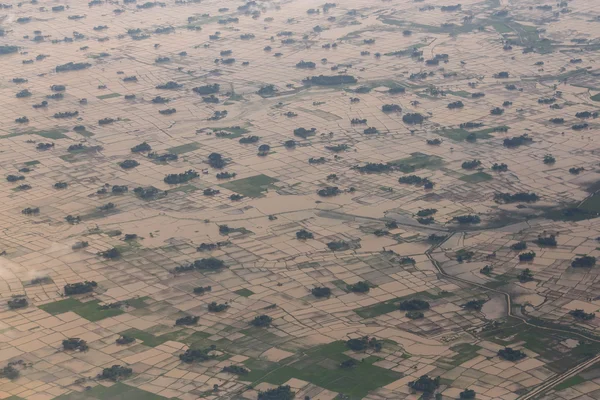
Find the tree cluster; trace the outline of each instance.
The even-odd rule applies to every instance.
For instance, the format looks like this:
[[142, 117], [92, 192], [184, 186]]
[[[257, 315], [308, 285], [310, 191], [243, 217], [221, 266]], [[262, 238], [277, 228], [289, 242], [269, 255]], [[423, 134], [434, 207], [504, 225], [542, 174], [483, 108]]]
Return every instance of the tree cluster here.
[[372, 349], [376, 351], [380, 351], [382, 349], [383, 345], [382, 341], [378, 340], [374, 337], [369, 338], [368, 335], [360, 338], [350, 339], [346, 341], [346, 346], [350, 349], [354, 351], [365, 351], [369, 349]]
[[529, 193], [525, 192], [519, 192], [514, 194], [504, 193], [496, 193], [494, 196], [494, 202], [499, 203], [509, 204], [519, 202], [531, 203], [535, 202], [539, 200], [539, 196], [533, 192]]
[[527, 357], [527, 356], [524, 352], [520, 350], [516, 350], [509, 347], [506, 347], [506, 348], [498, 350], [498, 356], [508, 361], [517, 361]]
[[114, 365], [109, 368], [104, 368], [102, 372], [99, 376], [100, 379], [107, 379], [116, 382], [122, 379], [125, 379], [132, 375], [133, 371], [131, 368], [125, 367], [118, 365]]
[[178, 326], [187, 326], [196, 325], [200, 317], [196, 316], [186, 316], [176, 319], [175, 325]]
[[88, 346], [86, 341], [82, 339], [76, 338], [69, 338], [62, 341], [62, 345], [64, 350], [78, 350], [82, 352], [87, 351], [89, 347]]
[[570, 265], [575, 268], [583, 267], [588, 268], [595, 266], [596, 262], [596, 257], [586, 255], [584, 256], [575, 258]]
[[195, 171], [190, 169], [190, 170], [185, 171], [184, 173], [174, 174], [169, 174], [164, 178], [164, 182], [168, 184], [179, 184], [187, 182], [195, 178], [199, 177], [199, 174]]
[[73, 295], [82, 294], [91, 292], [97, 287], [97, 283], [94, 281], [86, 281], [82, 282], [79, 282], [71, 284], [64, 285], [64, 292], [66, 296]]

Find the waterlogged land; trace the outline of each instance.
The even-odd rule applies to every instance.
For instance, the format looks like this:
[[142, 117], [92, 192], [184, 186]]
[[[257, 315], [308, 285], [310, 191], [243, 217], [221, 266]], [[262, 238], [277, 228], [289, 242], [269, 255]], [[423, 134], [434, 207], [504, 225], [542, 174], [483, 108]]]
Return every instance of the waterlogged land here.
[[599, 289], [600, 223], [598, 119], [600, 108], [600, 11], [589, 2], [425, 1], [348, 1], [337, 4], [314, 1], [256, 2], [96, 0], [89, 2], [35, 0], [2, 4], [0, 26], [1, 105], [0, 166], [2, 170], [0, 260], [0, 399], [291, 399], [417, 399], [515, 399], [524, 396], [552, 399], [600, 399], [600, 373], [593, 361], [600, 351]]

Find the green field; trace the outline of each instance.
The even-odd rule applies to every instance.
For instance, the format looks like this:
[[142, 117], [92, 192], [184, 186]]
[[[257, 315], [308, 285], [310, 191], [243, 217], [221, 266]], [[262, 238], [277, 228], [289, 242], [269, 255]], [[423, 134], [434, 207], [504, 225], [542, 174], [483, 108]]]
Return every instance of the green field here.
[[472, 94], [466, 91], [446, 91], [447, 94], [449, 94], [460, 97], [465, 98], [471, 98], [472, 96]]
[[493, 179], [493, 177], [485, 172], [478, 172], [470, 175], [466, 175], [460, 178], [459, 179], [465, 182], [472, 183], [478, 183], [488, 181]]
[[600, 102], [600, 93], [597, 94], [592, 96], [591, 95], [591, 100]]
[[390, 162], [392, 164], [399, 166], [401, 171], [406, 173], [413, 172], [413, 166], [414, 170], [423, 169], [436, 169], [441, 167], [444, 164], [443, 159], [437, 156], [427, 155], [422, 153], [416, 152], [417, 153], [412, 153], [410, 157], [405, 158]]
[[78, 134], [82, 136], [87, 138], [95, 136], [93, 135], [95, 134], [87, 130], [82, 130], [84, 131], [74, 131]]
[[255, 176], [224, 183], [219, 186], [230, 190], [248, 197], [262, 197], [264, 191], [273, 187], [272, 184], [279, 181], [276, 179], [263, 174]]
[[558, 391], [563, 390], [581, 383], [585, 382], [584, 378], [578, 375], [569, 378], [552, 388], [553, 390]]
[[[132, 337], [142, 342], [143, 345], [150, 347], [155, 347], [160, 345], [168, 341], [180, 341], [184, 337], [188, 337], [189, 333], [184, 330], [180, 330], [172, 332], [157, 336], [153, 334], [133, 328], [127, 330], [119, 333], [121, 334]], [[198, 333], [203, 333], [201, 332], [195, 332]]]
[[235, 293], [239, 295], [244, 297], [248, 297], [254, 294], [255, 293], [250, 290], [245, 288], [237, 290], [233, 293]]
[[121, 382], [119, 382], [109, 387], [98, 385], [87, 391], [81, 393], [77, 392], [73, 392], [69, 394], [65, 394], [54, 398], [54, 400], [87, 400], [91, 399], [106, 400], [168, 400], [168, 398], [130, 386]]
[[[574, 330], [567, 325], [534, 319], [529, 321], [544, 327], [525, 325], [515, 319], [510, 319], [498, 328], [482, 332], [481, 336], [495, 343], [506, 346], [519, 342], [524, 342], [524, 347], [538, 354], [547, 361], [546, 367], [557, 373], [564, 372], [595, 355], [600, 351], [600, 344], [584, 340], [568, 330]], [[577, 347], [570, 349], [565, 349], [563, 344], [566, 339], [574, 339], [580, 343]], [[555, 333], [542, 327], [560, 328], [565, 332]]]
[[471, 134], [475, 134], [477, 139], [488, 139], [494, 137], [489, 133], [493, 132], [493, 128], [477, 131], [467, 131], [466, 129], [458, 128], [453, 129], [444, 129], [435, 132], [442, 136], [450, 139], [454, 141], [460, 142], [465, 141], [467, 137]]
[[451, 358], [445, 359], [443, 360], [453, 365], [457, 366], [478, 356], [477, 352], [482, 348], [479, 346], [467, 343], [462, 343], [451, 347], [451, 351], [452, 350], [459, 353]]
[[396, 298], [353, 310], [358, 315], [363, 318], [372, 318], [398, 310], [399, 305], [402, 301], [414, 298], [419, 298], [423, 299], [434, 300], [446, 297], [451, 294], [446, 292], [441, 292], [437, 294], [433, 294], [427, 291], [423, 291], [409, 295]]
[[178, 146], [177, 146], [167, 149], [167, 152], [170, 153], [178, 155], [183, 154], [194, 151], [201, 148], [201, 145], [195, 142], [193, 142], [186, 144]]
[[33, 166], [41, 163], [37, 160], [33, 160], [31, 161], [25, 162], [24, 165], [29, 166]]
[[50, 139], [59, 140], [57, 139], [69, 138], [63, 134], [69, 131], [63, 129], [54, 129], [52, 130], [33, 130], [17, 132], [14, 132], [7, 135], [0, 136], [0, 139], [8, 138], [26, 135], [38, 135], [45, 138]]
[[119, 97], [122, 95], [118, 93], [110, 93], [112, 94], [108, 94], [97, 96], [96, 97], [101, 100], [113, 98]]
[[362, 399], [371, 391], [388, 384], [402, 377], [401, 373], [388, 370], [373, 365], [379, 358], [375, 352], [375, 357], [366, 355], [354, 368], [344, 369], [339, 367], [339, 363], [350, 358], [343, 354], [347, 349], [343, 341], [337, 341], [332, 343], [315, 347], [304, 352], [302, 356], [294, 356], [295, 360], [285, 359], [278, 363], [270, 362], [251, 358], [243, 363], [252, 371], [243, 379], [255, 383], [265, 382], [280, 385], [292, 378], [295, 378], [308, 381], [320, 387], [349, 396], [353, 400]]
[[99, 301], [92, 301], [84, 303], [72, 298], [67, 299], [39, 306], [39, 308], [53, 315], [60, 314], [71, 311], [92, 322], [96, 322], [105, 318], [111, 317], [123, 314], [123, 311], [119, 308], [103, 310], [99, 308]]
[[597, 192], [585, 200], [579, 207], [580, 209], [593, 213], [600, 213], [600, 192]]

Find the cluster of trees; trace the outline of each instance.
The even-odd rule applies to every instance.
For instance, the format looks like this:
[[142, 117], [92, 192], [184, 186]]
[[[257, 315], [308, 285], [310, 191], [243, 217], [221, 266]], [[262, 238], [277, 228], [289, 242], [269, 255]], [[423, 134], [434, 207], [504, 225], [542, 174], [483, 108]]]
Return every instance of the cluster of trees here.
[[156, 86], [156, 89], [171, 90], [173, 90], [178, 89], [183, 87], [183, 85], [178, 83], [174, 81], [168, 81], [168, 82]]
[[37, 215], [41, 212], [40, 211], [39, 207], [31, 208], [32, 207], [27, 207], [20, 212], [25, 215]]
[[508, 167], [507, 164], [503, 163], [499, 164], [498, 163], [494, 163], [491, 168], [493, 171], [500, 172], [504, 172], [508, 171]]
[[211, 312], [217, 312], [215, 313], [221, 312], [227, 310], [230, 306], [227, 304], [218, 304], [218, 303], [214, 301], [208, 304], [208, 310]]
[[28, 306], [28, 300], [24, 297], [17, 297], [10, 299], [8, 302], [8, 307], [11, 309], [17, 309], [24, 308]]
[[296, 68], [305, 69], [312, 69], [316, 68], [316, 64], [313, 62], [308, 61], [308, 62], [302, 60], [302, 61], [296, 64]]
[[189, 264], [175, 267], [174, 272], [183, 272], [187, 271], [196, 270], [215, 271], [226, 267], [226, 265], [223, 261], [213, 257], [203, 258], [195, 261]]
[[196, 294], [202, 295], [208, 292], [210, 292], [212, 291], [212, 287], [210, 286], [206, 286], [204, 287], [197, 287], [193, 289], [193, 293]]
[[175, 325], [178, 326], [187, 326], [196, 325], [200, 317], [196, 316], [186, 316], [176, 319]]
[[522, 241], [515, 243], [510, 246], [510, 249], [514, 251], [521, 251], [526, 249], [527, 247], [527, 246], [526, 242]]
[[195, 178], [199, 177], [199, 174], [195, 171], [190, 169], [190, 170], [185, 171], [184, 173], [174, 174], [169, 174], [164, 178], [164, 182], [168, 184], [179, 184], [187, 182]]
[[424, 311], [429, 309], [430, 308], [430, 304], [426, 301], [418, 299], [408, 299], [410, 300], [405, 300], [401, 302], [398, 308], [403, 311]]
[[296, 232], [296, 238], [300, 240], [314, 239], [314, 234], [304, 229], [300, 229], [302, 230]]
[[509, 347], [506, 347], [506, 348], [498, 350], [497, 355], [498, 353], [498, 356], [508, 361], [517, 361], [527, 357], [527, 356], [524, 352], [520, 350], [516, 350]]
[[590, 268], [594, 266], [596, 263], [596, 257], [586, 255], [584, 256], [575, 258], [570, 265], [575, 268], [582, 267]]
[[302, 127], [294, 129], [293, 134], [298, 137], [305, 139], [316, 134], [316, 128], [307, 129]]
[[527, 262], [534, 261], [532, 260], [536, 257], [536, 253], [534, 251], [530, 251], [528, 252], [519, 254], [519, 261], [522, 262]]
[[308, 161], [309, 164], [323, 164], [327, 162], [327, 160], [323, 157], [316, 158], [310, 157]]
[[13, 363], [9, 363], [9, 364], [1, 369], [0, 370], [0, 377], [6, 378], [12, 380], [17, 379], [20, 375], [20, 371], [16, 368], [14, 367]]
[[225, 372], [237, 375], [247, 375], [249, 372], [249, 370], [241, 366], [233, 365], [229, 365], [231, 366], [226, 366], [222, 368], [222, 372]]
[[314, 76], [306, 78], [302, 82], [307, 85], [313, 85], [326, 86], [346, 84], [354, 84], [358, 81], [355, 77], [348, 75], [339, 75], [327, 76], [322, 75], [318, 76]]
[[192, 91], [200, 95], [209, 95], [218, 93], [220, 90], [220, 85], [218, 84], [213, 84], [211, 85], [206, 85], [198, 87], [193, 88]]
[[21, 175], [8, 175], [6, 178], [7, 181], [10, 182], [15, 182], [23, 180], [25, 180], [25, 176]]
[[583, 167], [573, 167], [569, 169], [569, 173], [574, 174], [572, 175], [577, 175], [584, 171], [586, 169]]
[[16, 93], [16, 98], [26, 98], [32, 96], [32, 93], [28, 90], [26, 89], [24, 89]]
[[461, 224], [478, 224], [482, 221], [481, 220], [479, 216], [475, 215], [467, 214], [469, 215], [465, 215], [453, 217], [452, 221]]
[[386, 104], [382, 106], [382, 112], [387, 113], [397, 112], [401, 112], [402, 110], [402, 109], [399, 105], [395, 104]]
[[62, 341], [62, 345], [64, 350], [78, 350], [82, 352], [87, 351], [89, 348], [86, 341], [82, 339], [76, 338], [69, 338]]
[[280, 386], [276, 388], [265, 390], [267, 391], [259, 391], [258, 395], [257, 400], [294, 400], [295, 394], [291, 389], [289, 385], [284, 386]]
[[408, 383], [409, 388], [413, 389], [413, 390], [422, 392], [429, 398], [436, 390], [440, 385], [440, 377], [432, 378], [427, 375], [423, 375], [416, 380]]
[[179, 356], [180, 360], [186, 363], [201, 362], [213, 359], [217, 356], [211, 353], [215, 350], [215, 346], [213, 345], [209, 347], [204, 349], [189, 349]]
[[456, 102], [449, 103], [447, 107], [449, 109], [459, 109], [464, 107], [464, 103], [461, 101], [454, 101]]
[[482, 161], [474, 159], [476, 160], [467, 161], [463, 162], [461, 166], [464, 169], [468, 170], [472, 170], [481, 166], [481, 162]]
[[113, 247], [113, 248], [97, 253], [102, 257], [106, 259], [113, 260], [117, 259], [121, 257], [121, 253], [120, 252], [117, 248]]
[[491, 265], [487, 265], [480, 269], [480, 273], [486, 275], [486, 276], [490, 276], [492, 271], [493, 271], [493, 267]]
[[407, 124], [422, 124], [424, 121], [424, 116], [418, 113], [408, 113], [403, 116], [403, 122]]
[[268, 327], [272, 324], [273, 320], [272, 317], [263, 314], [263, 315], [256, 316], [250, 323], [254, 326], [257, 327]]
[[534, 278], [533, 274], [529, 268], [527, 268], [521, 272], [517, 277], [518, 280], [522, 283], [524, 283], [532, 281]]
[[537, 244], [541, 247], [557, 247], [557, 243], [556, 236], [551, 234], [549, 235], [539, 235], [535, 242]]
[[211, 153], [208, 157], [208, 162], [210, 166], [217, 169], [221, 169], [225, 167], [226, 163], [221, 154], [217, 153]]
[[348, 291], [356, 293], [366, 293], [370, 291], [370, 286], [368, 282], [364, 281], [360, 281], [354, 284], [350, 284], [346, 287]]
[[374, 337], [369, 338], [368, 335], [360, 338], [350, 339], [346, 341], [346, 346], [350, 349], [354, 351], [367, 351], [368, 349], [372, 349], [378, 352], [382, 349], [383, 345], [382, 341], [378, 340]]
[[220, 180], [229, 179], [236, 177], [237, 175], [236, 173], [222, 172], [216, 174], [216, 178]]
[[79, 282], [71, 284], [64, 285], [64, 292], [66, 296], [73, 295], [82, 294], [91, 292], [99, 285], [94, 281], [86, 281], [82, 282]]
[[422, 186], [426, 189], [430, 189], [433, 188], [434, 184], [435, 183], [431, 182], [428, 178], [422, 178], [416, 175], [407, 175], [409, 176], [404, 176], [399, 178], [398, 182], [402, 184], [407, 184], [411, 185]]
[[533, 192], [529, 193], [525, 192], [519, 192], [514, 194], [504, 193], [496, 193], [494, 196], [494, 202], [499, 203], [509, 204], [519, 202], [533, 203], [539, 200], [539, 196]]
[[156, 96], [150, 101], [154, 104], [165, 104], [171, 101], [170, 100], [170, 99], [160, 96]]
[[486, 300], [471, 300], [466, 303], [462, 305], [463, 308], [469, 310], [480, 311], [485, 303], [486, 303]]
[[269, 97], [273, 96], [277, 93], [277, 89], [274, 85], [270, 84], [262, 87], [257, 91], [257, 94], [263, 97]]
[[125, 335], [123, 335], [116, 339], [116, 344], [120, 345], [124, 345], [129, 344], [135, 342], [136, 339], [133, 337]]
[[165, 162], [174, 161], [178, 159], [178, 155], [177, 154], [169, 153], [159, 154], [155, 152], [150, 152], [147, 157], [155, 161], [160, 162]]
[[133, 371], [131, 368], [125, 367], [118, 365], [114, 365], [109, 368], [104, 368], [102, 372], [99, 376], [100, 379], [107, 379], [116, 382], [122, 379], [125, 379], [132, 375]]
[[468, 251], [464, 249], [460, 249], [456, 254], [456, 260], [460, 263], [471, 260], [475, 254], [473, 251]]
[[72, 224], [76, 224], [80, 222], [81, 221], [81, 217], [77, 216], [69, 215], [65, 217], [65, 219], [68, 223]]
[[158, 189], [154, 187], [149, 187], [145, 188], [141, 187], [137, 187], [132, 191], [140, 198], [146, 200], [154, 199], [154, 198], [158, 197], [158, 195], [162, 193], [166, 195], [167, 192], [162, 192]]
[[546, 154], [543, 159], [543, 163], [547, 165], [551, 165], [555, 163], [556, 161], [555, 157], [550, 154]]
[[338, 240], [340, 241], [334, 241], [327, 243], [327, 247], [332, 251], [344, 251], [350, 249], [350, 245], [346, 242], [342, 240]]
[[393, 170], [393, 165], [389, 164], [377, 163], [367, 163], [366, 165], [362, 166], [354, 166], [351, 168], [360, 171], [358, 172], [365, 173], [376, 173], [389, 172]]
[[595, 318], [595, 313], [586, 313], [584, 310], [580, 309], [575, 309], [577, 310], [572, 310], [568, 313], [576, 319], [579, 320], [587, 321], [591, 320]]
[[317, 191], [317, 194], [322, 197], [331, 197], [336, 196], [343, 192], [337, 187], [326, 187]]
[[80, 114], [79, 113], [78, 111], [68, 111], [64, 112], [59, 112], [54, 114], [53, 117], [59, 119], [69, 118], [76, 117]]
[[220, 193], [220, 191], [215, 189], [209, 188], [205, 189], [204, 188], [203, 195], [206, 196], [212, 196], [216, 195]]
[[65, 64], [59, 65], [55, 68], [56, 72], [62, 72], [80, 70], [86, 69], [92, 66], [92, 64], [88, 63], [82, 63], [84, 62], [78, 63], [70, 62]]

